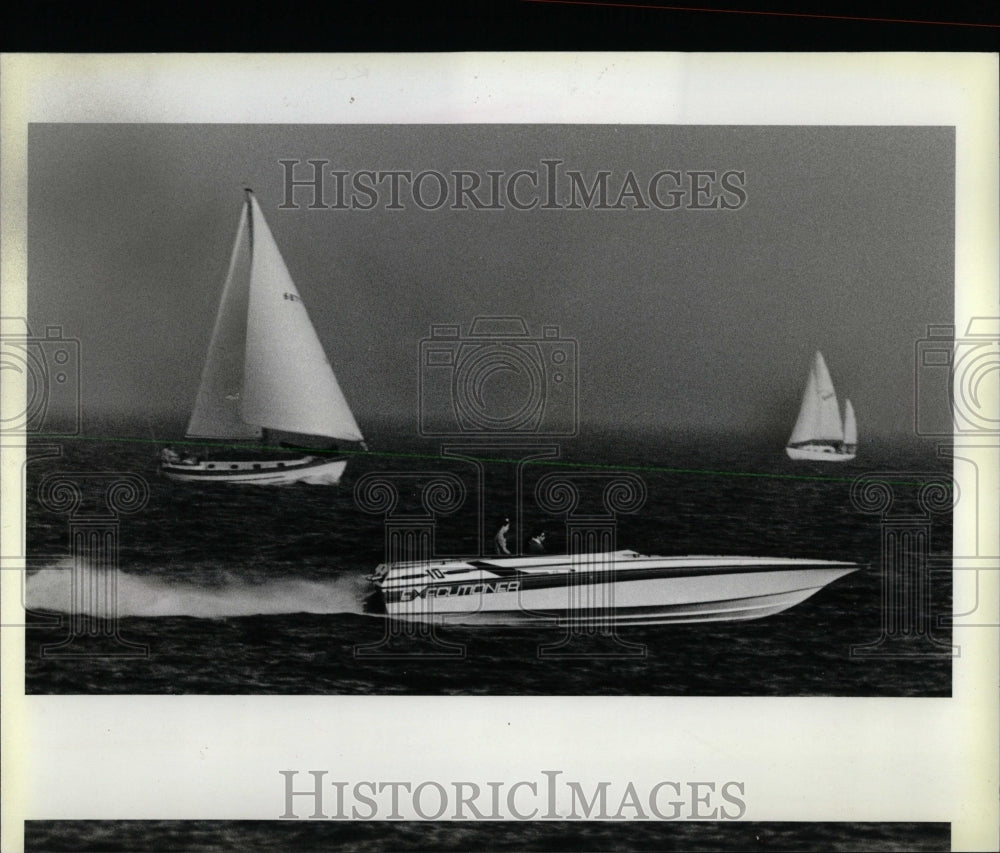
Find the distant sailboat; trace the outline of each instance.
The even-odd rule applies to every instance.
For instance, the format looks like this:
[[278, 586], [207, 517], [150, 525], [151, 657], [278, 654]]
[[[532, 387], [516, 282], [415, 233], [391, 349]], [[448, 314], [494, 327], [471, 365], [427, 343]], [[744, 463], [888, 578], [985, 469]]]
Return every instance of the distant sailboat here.
[[[248, 190], [194, 409], [186, 431], [187, 438], [261, 442], [266, 430], [364, 443], [363, 438], [253, 193]], [[257, 454], [228, 454], [230, 458], [204, 459], [163, 449], [160, 470], [172, 480], [277, 485], [299, 482], [336, 485], [347, 465], [346, 458], [313, 453], [288, 455], [251, 445]]]
[[822, 354], [818, 351], [808, 377], [798, 417], [786, 447], [787, 454], [792, 460], [847, 461], [855, 458], [857, 442], [857, 427], [855, 413], [850, 400], [846, 400], [844, 415], [842, 421], [834, 387]]

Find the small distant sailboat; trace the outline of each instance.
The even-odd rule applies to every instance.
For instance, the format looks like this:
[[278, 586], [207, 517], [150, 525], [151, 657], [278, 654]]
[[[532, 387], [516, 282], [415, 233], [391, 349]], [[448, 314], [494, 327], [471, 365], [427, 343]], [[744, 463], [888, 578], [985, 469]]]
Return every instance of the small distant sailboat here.
[[828, 370], [821, 352], [816, 352], [814, 361], [808, 377], [798, 417], [786, 447], [787, 455], [794, 460], [833, 461], [848, 461], [855, 458], [857, 443], [857, 425], [854, 409], [849, 399], [845, 401], [844, 415], [841, 419], [836, 393]]
[[[307, 452], [307, 445], [315, 444], [316, 437], [364, 443], [362, 435], [252, 191], [248, 189], [194, 409], [186, 431], [186, 438], [258, 442], [247, 447], [255, 453], [229, 453], [226, 458], [201, 458], [166, 448], [161, 452], [160, 470], [165, 476], [178, 481], [279, 485], [297, 482], [337, 485], [347, 464], [347, 458]], [[259, 445], [267, 430], [313, 438], [291, 444], [298, 453], [269, 452]]]

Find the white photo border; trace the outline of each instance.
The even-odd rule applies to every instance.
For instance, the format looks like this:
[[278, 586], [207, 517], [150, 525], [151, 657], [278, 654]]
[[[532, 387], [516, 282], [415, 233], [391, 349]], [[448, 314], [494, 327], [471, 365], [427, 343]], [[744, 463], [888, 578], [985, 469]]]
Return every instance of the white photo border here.
[[[997, 849], [997, 628], [955, 628], [953, 640], [963, 651], [954, 663], [951, 699], [634, 697], [144, 696], [24, 696], [24, 631], [4, 627], [2, 644], [3, 850], [21, 847], [24, 819], [276, 819], [281, 812], [281, 769], [329, 768], [341, 779], [536, 780], [542, 770], [558, 768], [580, 781], [745, 780], [748, 821], [950, 821], [955, 850]], [[998, 301], [998, 56], [991, 54], [455, 54], [392, 55], [4, 55], [0, 61], [0, 221], [2, 225], [2, 314], [26, 317], [27, 125], [34, 122], [358, 124], [365, 123], [543, 123], [753, 125], [946, 125], [956, 127], [956, 330], [962, 331], [973, 316], [996, 316]], [[978, 523], [988, 553], [998, 555], [996, 448], [975, 450], [980, 473], [978, 519], [955, 519], [955, 554], [962, 554], [971, 523]], [[2, 571], [3, 624], [23, 623], [17, 572]], [[21, 500], [9, 485], [19, 483], [23, 455], [10, 445], [1, 454], [4, 505]], [[979, 576], [980, 596], [993, 610], [984, 621], [997, 625], [997, 572]], [[0, 554], [19, 553], [21, 531], [5, 511]], [[18, 406], [24, 390], [4, 382], [5, 405]], [[413, 721], [448, 719], [448, 726], [423, 725], [415, 740]], [[959, 572], [955, 599], [977, 579]], [[484, 730], [499, 734], [489, 745], [479, 736]]]

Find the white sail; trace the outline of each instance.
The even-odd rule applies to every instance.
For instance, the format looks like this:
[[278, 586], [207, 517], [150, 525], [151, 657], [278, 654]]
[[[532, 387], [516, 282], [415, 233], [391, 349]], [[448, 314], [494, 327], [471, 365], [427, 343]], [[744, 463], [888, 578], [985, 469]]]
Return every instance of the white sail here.
[[856, 446], [858, 439], [856, 417], [851, 401], [848, 398], [845, 402], [844, 427], [844, 443], [849, 448]]
[[814, 369], [819, 400], [818, 411], [819, 411], [815, 434], [812, 438], [821, 440], [843, 441], [843, 426], [840, 415], [839, 406], [832, 380], [822, 355], [817, 351], [815, 358]]
[[788, 443], [790, 445], [808, 441], [812, 436], [815, 430], [815, 426], [818, 421], [818, 396], [816, 388], [816, 378], [814, 369], [810, 369], [798, 416]]
[[798, 417], [788, 442], [789, 446], [812, 441], [843, 441], [843, 428], [840, 418], [838, 402], [830, 375], [821, 353], [817, 352], [809, 374]]
[[241, 418], [240, 409], [244, 379], [244, 356], [246, 340], [246, 317], [248, 302], [248, 286], [251, 261], [247, 211], [245, 205], [240, 218], [237, 234], [195, 405], [185, 435], [194, 438], [247, 439], [261, 437], [262, 431], [259, 425], [247, 423]]
[[363, 437], [337, 381], [256, 199], [249, 195], [249, 224], [252, 255], [248, 304], [243, 393], [241, 408], [243, 421], [278, 430], [362, 442]]

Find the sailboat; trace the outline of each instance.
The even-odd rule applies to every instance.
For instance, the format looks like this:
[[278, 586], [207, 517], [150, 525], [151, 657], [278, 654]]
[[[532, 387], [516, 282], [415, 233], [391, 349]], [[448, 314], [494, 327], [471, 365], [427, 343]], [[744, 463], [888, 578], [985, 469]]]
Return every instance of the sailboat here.
[[[223, 458], [204, 458], [166, 448], [161, 452], [160, 471], [169, 478], [177, 481], [279, 485], [297, 483], [336, 485], [347, 466], [347, 457], [304, 452], [319, 439], [358, 442], [365, 448], [363, 436], [344, 396], [253, 192], [246, 188], [237, 234], [193, 412], [186, 430], [186, 438], [248, 442], [249, 453], [228, 451]], [[274, 432], [293, 434], [292, 452], [263, 447], [266, 430], [272, 433], [268, 444], [275, 443]]]
[[786, 447], [787, 454], [792, 460], [837, 461], [848, 461], [855, 458], [857, 443], [857, 426], [855, 413], [849, 398], [845, 402], [844, 416], [842, 420], [836, 394], [828, 369], [821, 353], [817, 351], [808, 377], [798, 417]]

